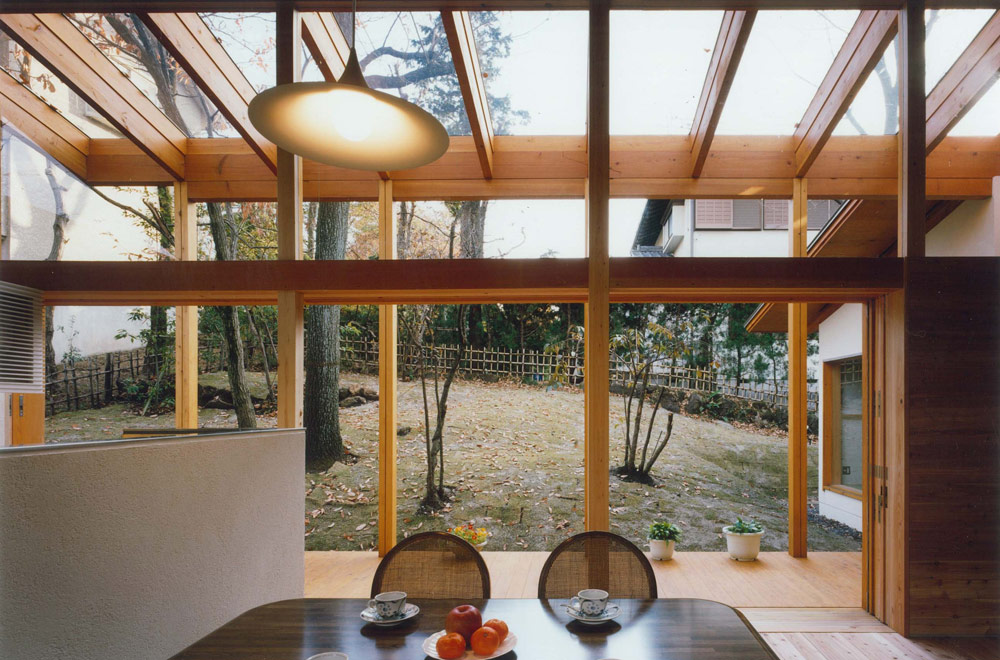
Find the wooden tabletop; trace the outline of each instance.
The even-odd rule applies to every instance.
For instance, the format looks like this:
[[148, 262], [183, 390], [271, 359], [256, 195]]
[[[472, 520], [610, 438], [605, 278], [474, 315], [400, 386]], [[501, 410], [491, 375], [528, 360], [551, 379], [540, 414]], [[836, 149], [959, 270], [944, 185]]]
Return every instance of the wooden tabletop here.
[[[486, 601], [467, 601], [482, 609], [484, 619], [501, 618], [518, 638], [517, 647], [503, 660], [595, 660], [613, 658], [624, 660], [655, 659], [778, 660], [772, 651], [734, 608], [712, 601], [692, 599], [616, 600], [623, 612], [613, 623], [598, 627], [585, 626], [573, 620], [564, 610], [565, 600], [495, 599]], [[460, 601], [417, 599], [411, 600], [422, 609], [417, 617], [395, 628], [380, 628], [363, 622], [358, 615], [368, 602], [362, 599], [295, 599], [270, 604], [248, 611], [175, 656], [173, 660], [304, 660], [325, 650], [345, 652], [351, 660], [418, 660], [425, 657], [421, 647], [425, 638], [444, 627], [445, 615]]]

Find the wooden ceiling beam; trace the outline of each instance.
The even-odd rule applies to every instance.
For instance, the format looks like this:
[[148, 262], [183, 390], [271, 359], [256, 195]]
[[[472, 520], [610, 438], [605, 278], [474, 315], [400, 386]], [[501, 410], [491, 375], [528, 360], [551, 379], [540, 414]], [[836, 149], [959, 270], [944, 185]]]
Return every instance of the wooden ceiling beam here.
[[183, 180], [185, 173], [185, 157], [188, 138], [93, 44], [77, 28], [69, 19], [60, 14], [1, 14], [0, 23], [14, 39], [41, 61], [71, 88], [104, 116], [118, 129], [166, 170], [174, 179]]
[[493, 176], [494, 149], [493, 144], [493, 129], [485, 83], [481, 69], [471, 18], [468, 12], [442, 12], [442, 18], [455, 68], [459, 81], [465, 107], [484, 178], [490, 180]]
[[728, 93], [734, 79], [756, 15], [756, 11], [727, 11], [723, 17], [697, 108], [690, 135], [691, 141], [691, 165], [690, 176], [697, 178], [701, 175], [710, 151], [718, 122], [721, 116]]
[[332, 82], [338, 80], [344, 71], [349, 54], [350, 47], [333, 14], [329, 12], [306, 12], [301, 14], [302, 26], [302, 38], [325, 80]]
[[0, 114], [4, 120], [81, 180], [87, 181], [87, 160], [90, 149], [90, 138], [62, 115], [4, 71], [0, 71]]
[[928, 153], [932, 152], [966, 113], [988, 90], [1000, 74], [1000, 11], [994, 13], [970, 44], [927, 96], [927, 114], [926, 141]]
[[276, 172], [276, 146], [259, 133], [248, 118], [248, 105], [256, 94], [255, 90], [198, 13], [145, 13], [139, 17], [215, 105], [271, 171]]
[[796, 177], [802, 177], [806, 175], [877, 63], [897, 32], [897, 11], [862, 11], [854, 24], [794, 133], [795, 147]]

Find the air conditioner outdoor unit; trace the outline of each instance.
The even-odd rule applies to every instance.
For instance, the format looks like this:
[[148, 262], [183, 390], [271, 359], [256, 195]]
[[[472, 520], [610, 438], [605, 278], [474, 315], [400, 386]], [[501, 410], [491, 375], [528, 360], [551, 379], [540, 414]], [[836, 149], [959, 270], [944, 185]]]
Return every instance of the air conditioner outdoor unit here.
[[44, 393], [42, 306], [42, 291], [0, 281], [0, 392], [32, 393], [39, 394]]

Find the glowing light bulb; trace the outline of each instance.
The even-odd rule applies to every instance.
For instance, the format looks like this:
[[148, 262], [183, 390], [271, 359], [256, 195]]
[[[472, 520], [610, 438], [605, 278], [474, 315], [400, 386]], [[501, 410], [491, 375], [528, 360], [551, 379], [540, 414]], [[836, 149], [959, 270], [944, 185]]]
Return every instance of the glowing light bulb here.
[[332, 99], [335, 109], [332, 117], [335, 130], [344, 138], [352, 142], [360, 142], [366, 140], [374, 132], [374, 120], [375, 104], [369, 96], [361, 92], [345, 90], [338, 90]]

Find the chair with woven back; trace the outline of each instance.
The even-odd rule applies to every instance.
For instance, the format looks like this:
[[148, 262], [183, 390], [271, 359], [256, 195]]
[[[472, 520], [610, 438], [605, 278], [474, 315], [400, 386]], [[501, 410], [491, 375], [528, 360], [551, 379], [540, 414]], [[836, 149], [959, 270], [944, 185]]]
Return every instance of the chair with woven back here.
[[593, 588], [608, 591], [610, 599], [657, 599], [657, 588], [655, 575], [648, 559], [632, 542], [616, 534], [602, 531], [590, 531], [575, 535], [564, 541], [549, 555], [543, 567], [538, 584], [538, 598], [543, 599], [555, 599], [570, 598], [583, 589]]
[[409, 537], [399, 542], [387, 553], [378, 566], [372, 583], [371, 596], [387, 591], [405, 591], [409, 598], [448, 598], [469, 600], [490, 598], [490, 576], [484, 560], [475, 547], [460, 537], [444, 532], [424, 532]]

